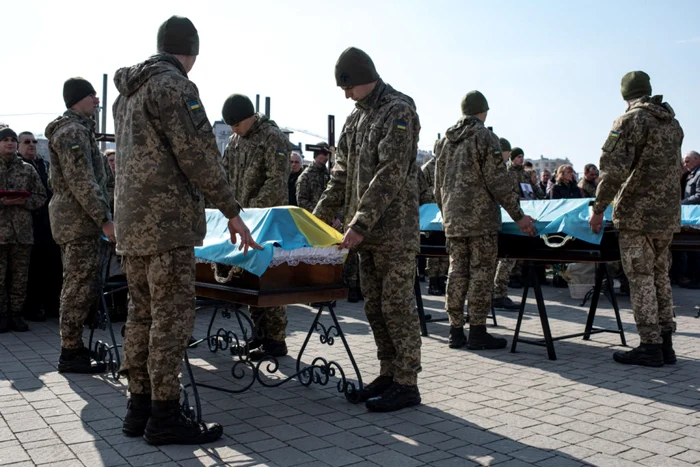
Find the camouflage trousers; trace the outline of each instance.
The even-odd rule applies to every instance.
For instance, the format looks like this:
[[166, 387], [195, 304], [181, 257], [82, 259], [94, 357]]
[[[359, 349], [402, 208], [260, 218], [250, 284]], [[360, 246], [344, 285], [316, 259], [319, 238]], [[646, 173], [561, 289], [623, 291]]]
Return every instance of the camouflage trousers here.
[[251, 318], [256, 327], [256, 335], [276, 341], [281, 342], [286, 340], [286, 329], [288, 321], [286, 310], [286, 306], [268, 307], [261, 308], [253, 306], [249, 307]]
[[500, 259], [498, 263], [495, 274], [493, 285], [493, 298], [497, 299], [508, 298], [508, 285], [510, 278], [510, 274], [516, 263], [516, 260], [510, 259]]
[[470, 325], [485, 325], [487, 317], [491, 309], [492, 292], [498, 252], [497, 234], [492, 235], [487, 235], [471, 237], [452, 237], [447, 239], [447, 249], [450, 256], [450, 264], [446, 292], [446, 309], [452, 327], [463, 327], [465, 323], [463, 308], [467, 294], [469, 298], [468, 308]]
[[30, 258], [32, 245], [16, 244], [0, 244], [0, 316], [21, 316], [23, 306], [26, 296]]
[[124, 343], [124, 358], [118, 374], [127, 378], [129, 392], [137, 394], [151, 394], [153, 400], [180, 400], [179, 374], [186, 347], [194, 329], [195, 313], [195, 270], [194, 249], [190, 247], [180, 247], [159, 254], [140, 256], [125, 256], [122, 263], [129, 287], [130, 299]]
[[619, 244], [623, 269], [629, 280], [630, 298], [641, 342], [645, 344], [657, 344], [662, 342], [661, 333], [673, 330], [674, 325], [673, 316], [672, 292], [669, 275], [669, 254], [672, 237], [672, 233], [646, 233], [622, 230], [619, 234]]
[[351, 288], [360, 287], [359, 255], [355, 249], [351, 249], [348, 254], [345, 262], [344, 269], [344, 276], [347, 286]]
[[448, 275], [449, 263], [449, 258], [441, 257], [429, 257], [427, 260], [426, 275], [430, 278], [437, 278]]
[[418, 316], [414, 308], [415, 252], [410, 250], [397, 251], [375, 246], [366, 246], [359, 250], [360, 260], [361, 286], [364, 297], [364, 309], [371, 328], [377, 348], [377, 357], [380, 362], [380, 375], [393, 376], [397, 383], [407, 385], [417, 385], [417, 373], [421, 371], [421, 340]]
[[98, 299], [104, 279], [108, 244], [98, 236], [92, 236], [78, 239], [61, 245], [61, 249], [63, 268], [63, 282], [60, 299], [60, 324], [61, 344], [62, 348], [73, 349], [83, 346], [82, 334], [85, 320], [91, 309]]

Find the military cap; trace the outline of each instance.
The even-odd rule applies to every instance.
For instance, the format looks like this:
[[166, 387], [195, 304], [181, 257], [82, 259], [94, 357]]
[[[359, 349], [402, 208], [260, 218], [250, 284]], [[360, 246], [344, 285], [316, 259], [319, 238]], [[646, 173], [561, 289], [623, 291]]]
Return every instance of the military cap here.
[[330, 154], [330, 148], [327, 142], [322, 141], [318, 143], [315, 145], [322, 149], [321, 150], [317, 150], [313, 152], [315, 158], [318, 154]]
[[162, 52], [179, 55], [186, 55], [195, 56], [199, 54], [199, 39], [198, 32], [193, 24], [188, 18], [179, 16], [172, 16], [159, 26], [157, 37], [157, 48], [158, 52]]
[[480, 113], [488, 111], [489, 107], [486, 98], [481, 92], [474, 90], [467, 93], [463, 98], [461, 103], [461, 107], [463, 115], [476, 115]]
[[255, 114], [255, 110], [251, 101], [247, 96], [239, 94], [232, 94], [224, 102], [222, 110], [222, 115], [226, 124], [231, 125], [235, 125]]
[[622, 78], [621, 83], [621, 92], [623, 99], [627, 101], [651, 95], [652, 89], [650, 82], [650, 78], [648, 74], [642, 71], [634, 71], [626, 73]]
[[374, 64], [369, 55], [360, 49], [354, 47], [350, 47], [343, 51], [335, 64], [335, 76], [337, 85], [346, 87], [367, 84], [377, 81], [379, 77]]
[[511, 151], [511, 145], [509, 141], [507, 139], [503, 138], [499, 138], [499, 144], [502, 151]]
[[12, 137], [16, 142], [18, 139], [17, 133], [12, 130], [12, 129], [8, 127], [3, 127], [5, 128], [0, 129], [0, 140], [5, 139], [3, 138]]
[[63, 88], [63, 96], [66, 108], [70, 108], [84, 98], [92, 94], [97, 94], [91, 83], [83, 78], [79, 77], [71, 78], [65, 81]]
[[523, 156], [524, 158], [524, 152], [521, 148], [517, 147], [513, 148], [510, 154], [510, 159], [511, 161], [515, 159], [515, 158], [519, 156]]

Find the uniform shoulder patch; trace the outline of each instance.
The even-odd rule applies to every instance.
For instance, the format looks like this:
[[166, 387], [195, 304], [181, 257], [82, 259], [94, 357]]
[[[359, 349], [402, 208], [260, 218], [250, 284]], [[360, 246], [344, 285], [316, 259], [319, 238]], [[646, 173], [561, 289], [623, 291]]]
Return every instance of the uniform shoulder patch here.
[[80, 145], [78, 143], [75, 143], [71, 144], [71, 150], [75, 151], [76, 150], [80, 149]]
[[611, 131], [602, 148], [603, 151], [608, 152], [612, 152], [615, 148], [621, 138], [621, 131], [615, 131]]
[[620, 133], [619, 131], [611, 131], [610, 133], [610, 137], [614, 137], [615, 138], [619, 137]]
[[277, 155], [283, 157], [287, 156], [287, 151], [282, 149], [278, 149], [280, 150], [277, 150]]
[[195, 100], [188, 102], [187, 104], [191, 110], [196, 110], [200, 109], [201, 105], [200, 107], [199, 101]]
[[405, 131], [407, 128], [407, 122], [403, 120], [396, 120], [395, 124], [397, 129]]
[[198, 99], [192, 99], [185, 102], [185, 106], [188, 114], [193, 125], [196, 131], [203, 132], [207, 132], [211, 130], [211, 126], [206, 115], [206, 113], [201, 103]]

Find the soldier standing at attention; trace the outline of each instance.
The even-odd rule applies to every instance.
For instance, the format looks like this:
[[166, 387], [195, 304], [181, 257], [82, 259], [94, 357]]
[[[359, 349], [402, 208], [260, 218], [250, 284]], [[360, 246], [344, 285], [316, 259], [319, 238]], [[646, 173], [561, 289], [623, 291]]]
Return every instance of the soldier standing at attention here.
[[[511, 273], [516, 264], [516, 260], [503, 258], [498, 260], [497, 266], [494, 279], [493, 288], [492, 306], [496, 308], [512, 311], [519, 310], [519, 304], [512, 301], [508, 295], [508, 286]], [[499, 138], [499, 143], [505, 164], [510, 161], [511, 145], [507, 139], [503, 138]]]
[[[497, 136], [483, 125], [489, 109], [486, 98], [478, 91], [471, 91], [463, 98], [461, 106], [464, 117], [446, 132], [446, 141], [437, 159], [435, 197], [443, 216], [443, 222], [450, 259], [450, 267], [447, 284], [446, 307], [450, 321], [449, 348], [460, 348], [466, 344], [469, 350], [500, 349], [507, 345], [506, 339], [492, 336], [486, 331], [486, 319], [491, 306], [491, 298], [498, 251], [497, 233], [502, 225], [499, 204], [503, 206], [522, 231], [532, 236], [535, 232], [532, 218], [523, 214], [519, 204], [519, 196], [513, 180], [506, 170]], [[463, 308], [467, 294], [469, 298], [468, 308], [470, 328], [468, 341], [463, 329], [465, 322]]]
[[371, 411], [392, 411], [419, 404], [421, 400], [417, 385], [417, 374], [421, 370], [420, 355], [421, 342], [418, 318], [414, 308], [413, 288], [415, 273], [415, 257], [419, 250], [419, 208], [416, 155], [420, 124], [413, 99], [395, 90], [380, 78], [370, 57], [362, 50], [350, 47], [340, 55], [335, 68], [336, 83], [357, 105], [346, 121], [338, 141], [337, 156], [328, 186], [313, 213], [330, 223], [340, 209], [344, 210], [344, 235], [341, 248], [357, 248], [360, 259], [361, 286], [365, 301], [364, 307], [378, 349], [377, 356], [380, 362], [380, 376], [364, 388], [360, 398]]
[[[445, 286], [449, 265], [449, 259], [442, 257], [428, 257], [427, 262], [426, 273], [429, 279], [429, 284], [428, 293], [432, 295], [445, 295]], [[434, 194], [435, 180], [435, 172], [436, 158], [444, 141], [444, 138], [436, 141], [434, 145], [433, 157], [420, 168], [428, 185], [427, 202], [432, 203], [436, 202]]]
[[98, 298], [102, 280], [108, 244], [101, 238], [103, 234], [111, 243], [115, 240], [113, 223], [106, 191], [107, 176], [104, 169], [104, 164], [94, 136], [95, 123], [92, 117], [100, 104], [92, 84], [82, 78], [71, 78], [64, 83], [63, 95], [67, 111], [48, 125], [45, 132], [49, 142], [50, 159], [49, 180], [53, 193], [49, 206], [49, 213], [53, 238], [61, 247], [64, 280], [60, 300], [60, 317], [61, 351], [58, 368], [59, 372], [86, 373], [104, 372], [106, 366], [91, 361], [89, 351], [83, 344], [82, 335], [83, 325], [90, 308]]
[[598, 168], [593, 164], [586, 164], [584, 168], [584, 176], [582, 180], [578, 183], [578, 187], [582, 190], [583, 197], [588, 198], [595, 198], [596, 194], [597, 185], [597, 181], [599, 174]]
[[194, 246], [201, 245], [206, 232], [205, 198], [221, 210], [228, 219], [231, 241], [235, 243], [237, 233], [241, 238], [239, 249], [258, 248], [239, 215], [239, 207], [227, 182], [213, 132], [195, 85], [187, 76], [194, 64], [199, 50], [199, 33], [188, 18], [173, 16], [160, 26], [157, 36], [157, 54], [137, 65], [117, 70], [114, 81], [119, 93], [113, 107], [118, 151], [116, 155], [115, 213], [118, 253], [124, 255], [123, 264], [131, 296], [124, 343], [124, 360], [119, 372], [128, 378], [129, 400], [122, 430], [128, 436], [142, 436], [150, 444], [201, 444], [217, 440], [224, 432], [219, 424], [195, 423], [183, 414], [179, 403], [180, 389], [178, 378], [181, 362], [195, 322], [195, 271]]
[[323, 149], [313, 152], [314, 162], [302, 172], [297, 181], [296, 190], [297, 205], [312, 213], [322, 195], [330, 178], [330, 174], [326, 166], [330, 155], [329, 145], [325, 142], [321, 142], [316, 145]]
[[632, 350], [614, 352], [613, 359], [620, 363], [656, 367], [677, 362], [672, 345], [673, 315], [672, 293], [669, 275], [669, 251], [673, 233], [680, 231], [681, 203], [678, 194], [678, 177], [681, 167], [681, 147], [684, 134], [671, 106], [663, 101], [661, 94], [651, 97], [652, 89], [649, 76], [641, 71], [633, 71], [624, 75], [621, 81], [621, 93], [628, 106], [626, 112], [616, 120], [602, 150], [600, 161], [600, 176], [589, 227], [596, 233], [601, 231], [604, 211], [614, 201], [613, 222], [619, 233], [619, 244], [623, 269], [629, 281], [630, 297], [641, 344]]
[[46, 199], [46, 193], [39, 176], [34, 167], [16, 155], [18, 141], [16, 132], [9, 128], [2, 128], [0, 132], [0, 191], [29, 191], [29, 197], [15, 196], [0, 196], [0, 334], [8, 331], [25, 332], [30, 330], [22, 317], [22, 310], [26, 295], [31, 251], [34, 241], [32, 215], [32, 211], [42, 207]]
[[[233, 132], [224, 153], [223, 163], [235, 197], [243, 208], [268, 208], [288, 205], [288, 182], [290, 171], [289, 155], [293, 146], [276, 124], [265, 115], [255, 113], [253, 105], [248, 96], [233, 94], [227, 98], [223, 106], [222, 113], [225, 122], [231, 126]], [[254, 362], [269, 356], [279, 357], [287, 354], [286, 337], [287, 318], [285, 305], [275, 307], [249, 307], [252, 320], [256, 327], [255, 338], [248, 347], [255, 350], [248, 355]]]

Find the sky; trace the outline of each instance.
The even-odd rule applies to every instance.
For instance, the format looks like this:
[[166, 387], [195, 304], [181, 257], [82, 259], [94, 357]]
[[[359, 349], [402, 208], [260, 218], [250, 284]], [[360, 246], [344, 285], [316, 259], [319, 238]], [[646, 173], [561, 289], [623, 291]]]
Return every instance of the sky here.
[[157, 27], [172, 14], [190, 17], [200, 33], [200, 54], [189, 76], [197, 85], [210, 121], [220, 120], [224, 98], [233, 93], [245, 93], [254, 101], [256, 94], [271, 97], [271, 117], [280, 125], [313, 134], [293, 133], [292, 142], [314, 143], [327, 134], [327, 114], [336, 115], [336, 136], [354, 105], [335, 84], [334, 65], [341, 52], [350, 45], [361, 48], [371, 56], [382, 79], [415, 100], [422, 127], [418, 148], [432, 150], [435, 139], [460, 118], [460, 100], [469, 90], [478, 89], [487, 97], [490, 108], [486, 124], [525, 152], [526, 159], [568, 157], [578, 172], [589, 162], [597, 163], [612, 122], [626, 109], [620, 94], [620, 78], [630, 70], [645, 70], [651, 77], [653, 91], [672, 105], [685, 132], [683, 151], [700, 150], [700, 25], [700, 2], [693, 0], [654, 1], [638, 0], [569, 2], [537, 0], [436, 0], [368, 1], [364, 0], [168, 1], [124, 0], [120, 2], [26, 0], [3, 5], [4, 66], [0, 107], [0, 119], [18, 131], [27, 130], [42, 134], [47, 123], [65, 110], [61, 88], [66, 78], [81, 76], [91, 81], [102, 98], [102, 75], [108, 74], [107, 106], [109, 132], [113, 131], [111, 106], [118, 93], [111, 80], [117, 68], [137, 64], [155, 52]]

